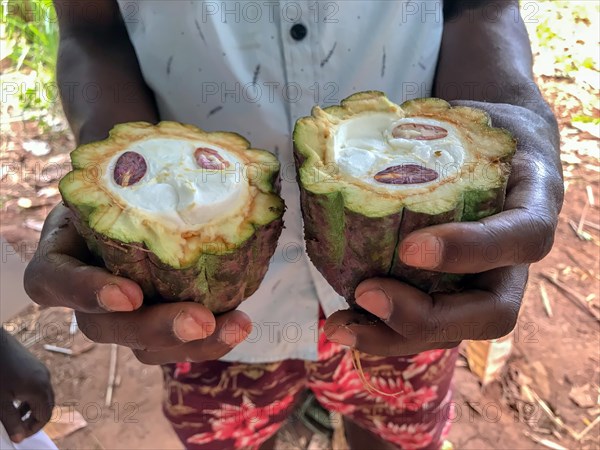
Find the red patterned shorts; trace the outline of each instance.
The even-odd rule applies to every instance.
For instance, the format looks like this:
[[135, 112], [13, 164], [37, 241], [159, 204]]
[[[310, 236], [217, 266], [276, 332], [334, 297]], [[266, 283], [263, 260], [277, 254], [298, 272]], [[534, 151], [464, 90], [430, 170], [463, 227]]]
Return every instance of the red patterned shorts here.
[[403, 449], [439, 449], [452, 417], [452, 409], [450, 385], [458, 349], [429, 351], [408, 357], [378, 357], [366, 355], [361, 356], [362, 369], [372, 386], [380, 391], [392, 394], [402, 392], [397, 397], [368, 392], [353, 366], [351, 352], [326, 340], [322, 332], [319, 343], [319, 361], [285, 360], [280, 362], [260, 364], [230, 363], [219, 361], [200, 363], [181, 363], [164, 366], [166, 394], [163, 410], [186, 448], [196, 450], [213, 450], [246, 448], [255, 449], [277, 432], [293, 410], [304, 389], [309, 388], [321, 404], [329, 410], [338, 412], [387, 441]]

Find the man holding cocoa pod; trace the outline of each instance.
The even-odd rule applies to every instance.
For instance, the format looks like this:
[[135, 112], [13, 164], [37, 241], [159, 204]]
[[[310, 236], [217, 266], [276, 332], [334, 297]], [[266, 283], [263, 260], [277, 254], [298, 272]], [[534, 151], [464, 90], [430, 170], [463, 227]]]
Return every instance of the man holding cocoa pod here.
[[[450, 383], [460, 340], [498, 338], [515, 327], [530, 264], [544, 257], [550, 250], [562, 201], [562, 184], [557, 123], [533, 82], [531, 50], [517, 1], [325, 2], [132, 2], [111, 0], [79, 2], [55, 0], [61, 31], [58, 73], [64, 108], [79, 144], [102, 140], [117, 122], [172, 120], [195, 124], [206, 130], [233, 130], [249, 138], [257, 146], [275, 151], [282, 164], [282, 194], [288, 206], [280, 249], [260, 290], [238, 309], [216, 317], [201, 305], [190, 303], [144, 305], [139, 285], [91, 265], [89, 252], [70, 221], [68, 210], [59, 204], [46, 219], [38, 253], [25, 273], [27, 293], [39, 304], [74, 308], [83, 331], [99, 342], [113, 342], [131, 347], [142, 363], [164, 364], [166, 384], [181, 383], [191, 386], [181, 405], [171, 395], [164, 409], [188, 448], [271, 448], [275, 434], [305, 386], [311, 388], [324, 406], [343, 413], [350, 448], [439, 448], [449, 415]], [[411, 234], [412, 241], [421, 251], [400, 255], [405, 265], [433, 271], [473, 275], [460, 293], [429, 295], [395, 279], [369, 279], [356, 288], [357, 304], [380, 319], [375, 326], [363, 327], [353, 311], [345, 309], [311, 267], [304, 253], [295, 176], [284, 173], [292, 158], [291, 133], [295, 120], [308, 113], [314, 104], [335, 104], [353, 92], [381, 89], [394, 101], [433, 96], [488, 111], [494, 125], [508, 129], [518, 140], [503, 213], [475, 222], [439, 225]], [[341, 344], [371, 354], [362, 365], [383, 379], [380, 390], [405, 393], [397, 397], [372, 394], [360, 383]], [[279, 336], [291, 317], [301, 330], [298, 340]], [[491, 261], [483, 251], [493, 244], [500, 254]], [[319, 305], [327, 319], [318, 321]], [[298, 248], [298, 256], [290, 256], [289, 248]], [[100, 94], [90, 98], [90, 85]], [[252, 335], [252, 325], [262, 336]]]

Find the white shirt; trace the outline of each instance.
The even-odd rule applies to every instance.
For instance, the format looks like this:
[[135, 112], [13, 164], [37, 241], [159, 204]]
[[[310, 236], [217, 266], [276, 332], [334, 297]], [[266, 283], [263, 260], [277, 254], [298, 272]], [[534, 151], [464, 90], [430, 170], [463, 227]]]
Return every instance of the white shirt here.
[[42, 431], [40, 431], [19, 443], [12, 442], [6, 430], [0, 421], [0, 450], [58, 450], [56, 446], [50, 438]]
[[[442, 0], [410, 1], [295, 1], [285, 2], [263, 1], [120, 1], [120, 7], [145, 80], [155, 94], [161, 119], [193, 124], [207, 131], [224, 130], [238, 132], [255, 146], [276, 153], [281, 163], [282, 195], [286, 203], [285, 228], [267, 274], [259, 289], [238, 308], [251, 316], [254, 328], [248, 339], [224, 357], [226, 361], [267, 362], [292, 358], [317, 360], [317, 323], [319, 302], [326, 315], [348, 307], [311, 264], [305, 252], [298, 189], [292, 155], [292, 132], [296, 119], [309, 114], [315, 103], [324, 106], [336, 104], [353, 93], [366, 90], [382, 90], [394, 102], [430, 96], [440, 45], [443, 25]], [[302, 40], [293, 39], [291, 28], [301, 23], [307, 33]]]

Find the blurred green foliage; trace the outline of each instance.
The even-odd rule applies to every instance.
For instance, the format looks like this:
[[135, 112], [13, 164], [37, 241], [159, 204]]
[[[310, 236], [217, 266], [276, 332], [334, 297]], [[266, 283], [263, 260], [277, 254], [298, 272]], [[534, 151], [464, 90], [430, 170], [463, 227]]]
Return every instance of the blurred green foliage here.
[[597, 42], [588, 42], [584, 41], [595, 36], [594, 30], [579, 36], [570, 35], [556, 25], [563, 21], [581, 25], [580, 29], [584, 30], [592, 26], [592, 22], [597, 23], [597, 19], [600, 14], [600, 2], [594, 1], [562, 1], [547, 0], [539, 2], [543, 13], [538, 15], [536, 30], [537, 43], [541, 49], [550, 52], [554, 55], [556, 75], [560, 77], [573, 78], [574, 74], [582, 68], [598, 71], [598, 58], [590, 57], [590, 49], [596, 48]]
[[2, 25], [2, 46], [6, 53], [1, 56], [10, 60], [9, 74], [6, 78], [17, 84], [18, 88], [17, 93], [20, 109], [28, 119], [37, 119], [44, 122], [56, 115], [58, 104], [57, 91], [55, 81], [56, 63], [59, 41], [59, 34], [56, 14], [51, 0], [5, 0], [1, 2]]
[[534, 71], [543, 85], [548, 81], [547, 89], [551, 96], [561, 102], [564, 109], [562, 114], [568, 114], [572, 126], [597, 134], [600, 124], [600, 98], [598, 94], [600, 83], [600, 53], [597, 48], [600, 37], [600, 1], [576, 0], [566, 1], [544, 0], [521, 2], [522, 7], [526, 7], [531, 20], [526, 24], [530, 37], [535, 57]]

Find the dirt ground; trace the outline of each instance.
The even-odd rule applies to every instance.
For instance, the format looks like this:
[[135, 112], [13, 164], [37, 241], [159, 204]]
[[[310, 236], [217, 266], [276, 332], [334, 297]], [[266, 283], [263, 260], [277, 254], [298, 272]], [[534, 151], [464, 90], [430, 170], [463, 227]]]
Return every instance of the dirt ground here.
[[[501, 378], [484, 387], [470, 371], [463, 357], [458, 360], [454, 384], [457, 416], [448, 440], [456, 449], [475, 449], [600, 448], [600, 424], [595, 424], [579, 442], [574, 438], [600, 415], [600, 322], [593, 316], [600, 314], [600, 189], [600, 143], [598, 127], [577, 126], [570, 118], [583, 112], [591, 94], [596, 108], [584, 112], [598, 119], [598, 86], [558, 76], [538, 65], [535, 70], [543, 93], [553, 107], [561, 126], [566, 195], [553, 249], [549, 256], [531, 268], [530, 279], [518, 325], [515, 331], [513, 352]], [[80, 332], [73, 336], [68, 333], [72, 313], [66, 309], [41, 309], [31, 307], [14, 320], [24, 328], [17, 334], [51, 370], [58, 405], [82, 413], [88, 426], [56, 442], [60, 449], [104, 448], [109, 449], [182, 449], [161, 412], [161, 370], [140, 364], [126, 348], [118, 348], [117, 378], [111, 406], [104, 406], [112, 346], [96, 344], [76, 357], [44, 351], [43, 344], [49, 344], [76, 349], [86, 344]], [[2, 121], [1, 160], [0, 232], [26, 259], [33, 254], [44, 217], [59, 200], [56, 183], [68, 170], [68, 153], [73, 147], [73, 141], [67, 130], [41, 131], [37, 124], [14, 118]], [[279, 432], [278, 449], [328, 448], [331, 444], [320, 436], [314, 437], [306, 427], [294, 421]], [[30, 150], [37, 141], [50, 143], [50, 153], [35, 157]], [[585, 207], [587, 212], [582, 239], [573, 229], [579, 222]], [[550, 317], [542, 299], [544, 289], [553, 313]], [[559, 288], [547, 278], [553, 276], [569, 291]], [[590, 198], [592, 193], [596, 206], [584, 207]]]

